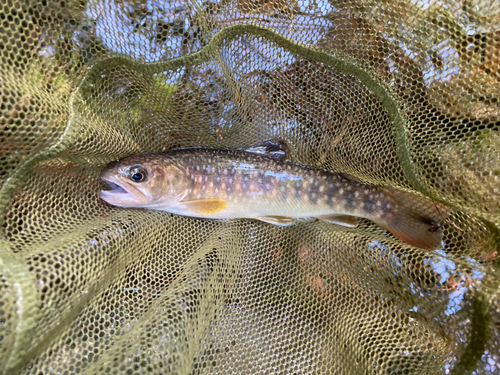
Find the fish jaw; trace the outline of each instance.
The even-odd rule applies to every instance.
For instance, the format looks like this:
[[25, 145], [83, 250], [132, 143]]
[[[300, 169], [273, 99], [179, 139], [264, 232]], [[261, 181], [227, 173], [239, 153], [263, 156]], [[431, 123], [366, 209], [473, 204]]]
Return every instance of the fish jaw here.
[[101, 176], [101, 179], [109, 185], [113, 190], [103, 190], [99, 192], [99, 197], [109, 204], [116, 206], [123, 207], [144, 207], [147, 203], [147, 197], [136, 189], [130, 189], [126, 184], [120, 183], [116, 179], [107, 177]]

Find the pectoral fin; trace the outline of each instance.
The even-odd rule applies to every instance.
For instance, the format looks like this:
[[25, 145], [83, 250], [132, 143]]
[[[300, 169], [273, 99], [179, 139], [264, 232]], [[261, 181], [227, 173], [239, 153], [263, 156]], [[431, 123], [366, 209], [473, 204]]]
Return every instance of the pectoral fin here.
[[200, 215], [212, 215], [220, 212], [227, 208], [227, 204], [224, 200], [217, 198], [210, 198], [208, 199], [204, 199], [182, 202], [183, 209], [193, 214]]
[[357, 227], [358, 225], [358, 220], [356, 217], [347, 215], [335, 214], [331, 214], [333, 215], [326, 215], [318, 217], [319, 220], [348, 227]]
[[271, 224], [281, 226], [288, 226], [293, 224], [293, 218], [289, 217], [279, 216], [266, 216], [264, 217], [257, 217], [254, 219], [261, 221]]

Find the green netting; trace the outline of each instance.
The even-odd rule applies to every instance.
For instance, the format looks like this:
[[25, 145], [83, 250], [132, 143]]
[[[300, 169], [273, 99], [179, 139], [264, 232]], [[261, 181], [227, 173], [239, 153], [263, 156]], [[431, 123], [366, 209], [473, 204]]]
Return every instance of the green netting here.
[[[184, 374], [225, 373], [250, 374], [500, 374], [500, 274], [498, 249], [500, 242], [500, 7], [496, 1], [291, 1], [216, 1], [192, 2], [159, 0], [23, 1], [9, 0], [0, 6], [0, 372], [5, 374], [142, 373]], [[353, 175], [367, 183], [388, 185], [423, 194], [454, 209], [445, 222], [442, 249], [430, 252], [403, 243], [367, 220], [354, 229], [310, 221], [283, 228], [250, 220], [215, 221], [182, 217], [160, 212], [113, 207], [100, 200], [97, 193], [105, 187], [98, 174], [111, 161], [133, 154], [192, 146], [238, 149], [279, 137], [287, 142], [293, 162]]]

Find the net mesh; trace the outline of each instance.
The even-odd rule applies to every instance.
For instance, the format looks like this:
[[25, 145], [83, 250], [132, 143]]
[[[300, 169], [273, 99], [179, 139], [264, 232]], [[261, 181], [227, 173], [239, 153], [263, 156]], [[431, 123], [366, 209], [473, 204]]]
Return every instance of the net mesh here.
[[[341, 1], [227, 0], [198, 2], [167, 0], [24, 1], [8, 0], [0, 8], [0, 372], [32, 374], [160, 373], [185, 374], [220, 373], [345, 374], [500, 374], [500, 269], [498, 260], [500, 212], [500, 7], [494, 0], [447, 1]], [[97, 197], [104, 185], [98, 174], [109, 162], [133, 154], [191, 146], [241, 148], [279, 137], [287, 142], [293, 162], [354, 175], [364, 182], [393, 186], [425, 195], [454, 208], [444, 225], [443, 248], [430, 252], [404, 244], [367, 220], [354, 230], [320, 222], [306, 222], [283, 228], [249, 220], [212, 221], [143, 210], [111, 207]]]

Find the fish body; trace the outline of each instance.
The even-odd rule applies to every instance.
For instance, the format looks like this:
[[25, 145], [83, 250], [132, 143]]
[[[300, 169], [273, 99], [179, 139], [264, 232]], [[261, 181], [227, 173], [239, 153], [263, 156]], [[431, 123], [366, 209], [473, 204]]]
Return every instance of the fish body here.
[[227, 219], [246, 218], [257, 219], [279, 225], [290, 225], [294, 219], [312, 217], [344, 225], [356, 226], [356, 217], [365, 218], [374, 222], [408, 243], [427, 249], [435, 249], [441, 245], [441, 226], [442, 217], [435, 203], [425, 198], [388, 187], [368, 185], [346, 175], [308, 167], [248, 152], [204, 149], [186, 149], [168, 152], [133, 156], [111, 164], [102, 171], [101, 178], [114, 189], [100, 192], [101, 198], [112, 205], [123, 207], [138, 207], [163, 211], [186, 216], [214, 219]]

